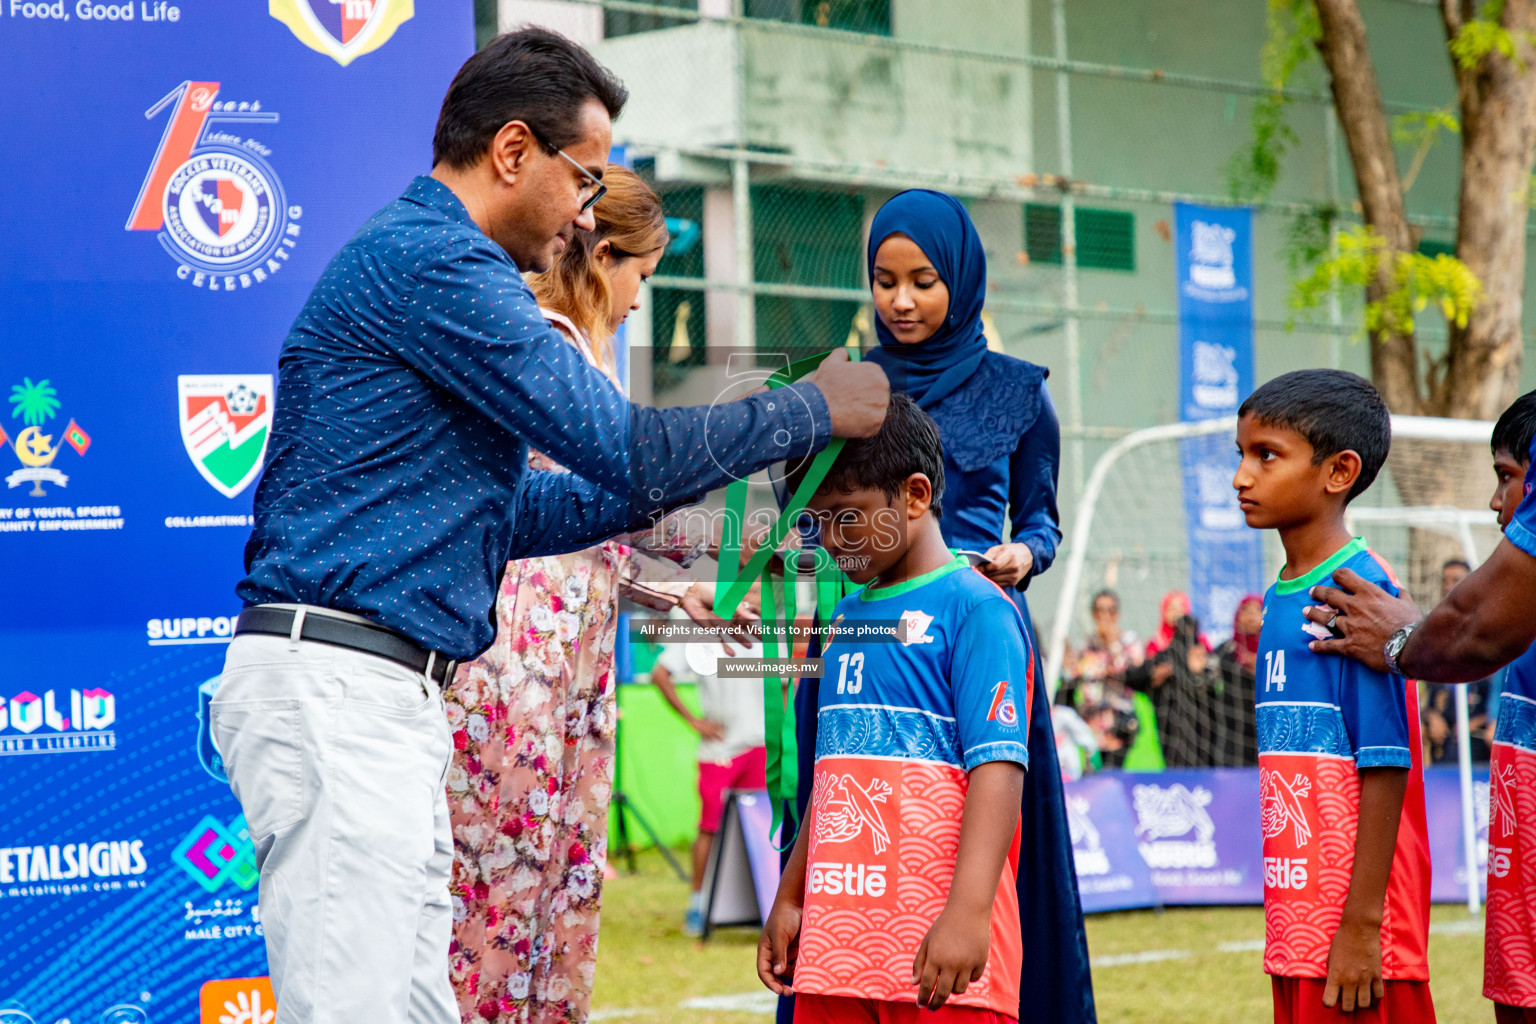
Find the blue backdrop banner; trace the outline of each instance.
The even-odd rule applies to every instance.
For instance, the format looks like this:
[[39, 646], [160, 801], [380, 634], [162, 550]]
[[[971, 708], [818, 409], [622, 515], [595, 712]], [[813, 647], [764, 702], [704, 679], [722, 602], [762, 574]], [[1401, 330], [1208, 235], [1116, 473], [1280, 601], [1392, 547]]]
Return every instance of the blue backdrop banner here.
[[[1176, 202], [1175, 217], [1180, 349], [1180, 419], [1189, 423], [1233, 415], [1254, 386], [1252, 216], [1249, 208], [1214, 208]], [[1209, 634], [1221, 640], [1230, 634], [1236, 607], [1245, 594], [1262, 590], [1262, 549], [1260, 536], [1247, 528], [1230, 482], [1237, 466], [1232, 437], [1223, 433], [1181, 442], [1181, 461], [1190, 566], [1190, 596], [1194, 613]]]
[[0, 974], [0, 1022], [271, 1022], [252, 845], [206, 730], [206, 707], [239, 606], [234, 593], [272, 416], [278, 346], [327, 260], [365, 220], [430, 166], [432, 128], [447, 83], [474, 46], [471, 0], [188, 0], [115, 3], [39, 0], [0, 9], [0, 182], [0, 308], [6, 312], [0, 355], [0, 624]]

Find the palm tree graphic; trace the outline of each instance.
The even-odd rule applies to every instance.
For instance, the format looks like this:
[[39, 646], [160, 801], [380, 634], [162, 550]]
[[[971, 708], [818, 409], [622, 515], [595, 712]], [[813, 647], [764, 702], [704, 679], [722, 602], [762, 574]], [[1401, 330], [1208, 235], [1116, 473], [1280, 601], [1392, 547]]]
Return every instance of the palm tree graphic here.
[[28, 378], [24, 377], [23, 384], [11, 386], [12, 393], [9, 401], [13, 404], [12, 417], [21, 417], [27, 426], [36, 426], [55, 417], [60, 406], [56, 389], [51, 386], [49, 380], [45, 379], [35, 384]]

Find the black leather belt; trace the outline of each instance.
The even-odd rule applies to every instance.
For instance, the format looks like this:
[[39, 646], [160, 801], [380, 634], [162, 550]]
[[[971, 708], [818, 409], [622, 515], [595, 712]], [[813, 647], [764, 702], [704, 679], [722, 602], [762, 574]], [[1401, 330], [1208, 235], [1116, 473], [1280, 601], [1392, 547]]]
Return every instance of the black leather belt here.
[[[425, 650], [406, 638], [383, 627], [349, 621], [319, 612], [306, 610], [298, 639], [327, 644], [374, 655], [390, 660], [427, 676], [443, 687], [452, 680], [458, 662]], [[258, 606], [244, 609], [238, 618], [234, 635], [251, 634], [291, 637], [297, 611], [293, 609]]]

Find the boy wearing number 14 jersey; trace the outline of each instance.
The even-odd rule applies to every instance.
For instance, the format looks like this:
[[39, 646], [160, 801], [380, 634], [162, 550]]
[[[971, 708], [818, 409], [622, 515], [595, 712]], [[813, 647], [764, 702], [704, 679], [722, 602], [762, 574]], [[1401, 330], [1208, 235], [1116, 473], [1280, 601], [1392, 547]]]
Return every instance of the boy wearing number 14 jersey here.
[[777, 994], [794, 988], [796, 1024], [848, 1021], [893, 1024], [923, 1020], [941, 1024], [1000, 1024], [1018, 1013], [1022, 946], [1016, 887], [1020, 800], [1027, 758], [1025, 739], [1034, 673], [1023, 624], [1009, 597], [944, 545], [938, 522], [944, 475], [937, 428], [908, 397], [894, 393], [885, 423], [876, 437], [848, 442], [807, 508], [820, 520], [822, 542], [854, 582], [867, 585], [836, 606], [819, 682], [817, 744], [811, 801], [759, 945], [759, 977]]
[[1264, 970], [1271, 975], [1276, 1024], [1334, 1021], [1433, 1024], [1435, 1017], [1428, 985], [1427, 936], [1430, 872], [1416, 700], [1401, 676], [1375, 672], [1352, 660], [1314, 653], [1309, 645], [1330, 632], [1307, 619], [1311, 587], [1333, 583], [1333, 573], [1345, 567], [1395, 594], [1399, 588], [1389, 568], [1343, 525], [1346, 505], [1372, 483], [1390, 448], [1390, 417], [1378, 393], [1367, 380], [1342, 371], [1306, 370], [1280, 376], [1255, 391], [1239, 410], [1237, 440], [1241, 461], [1233, 482], [1248, 526], [1279, 531], [1287, 562], [1265, 597], [1257, 667], [1256, 725], [1258, 733], [1266, 931]]

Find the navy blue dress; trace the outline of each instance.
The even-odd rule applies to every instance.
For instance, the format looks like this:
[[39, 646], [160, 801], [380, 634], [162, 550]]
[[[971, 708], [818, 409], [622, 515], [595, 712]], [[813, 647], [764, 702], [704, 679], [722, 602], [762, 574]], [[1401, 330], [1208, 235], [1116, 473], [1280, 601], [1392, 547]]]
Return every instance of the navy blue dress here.
[[[983, 551], [1004, 541], [1004, 519], [1011, 521], [1010, 540], [1025, 543], [1034, 555], [1033, 575], [1048, 569], [1060, 540], [1056, 494], [1060, 446], [1059, 424], [1045, 385], [1046, 369], [1003, 354], [988, 352], [970, 379], [927, 410], [938, 425], [944, 448], [945, 488], [942, 498], [941, 530], [950, 547]], [[1022, 837], [1017, 881], [1023, 940], [1020, 1021], [1045, 1024], [1093, 1024], [1097, 1018], [1060, 773], [1038, 645], [1025, 598], [1020, 588], [1006, 588], [1031, 631], [1036, 681], [1028, 738], [1029, 759], [1021, 810]], [[799, 782], [798, 804], [802, 818], [809, 803], [816, 737], [816, 687], [801, 685], [796, 693]], [[792, 1000], [783, 999], [779, 1008], [779, 1024], [789, 1024]]]

